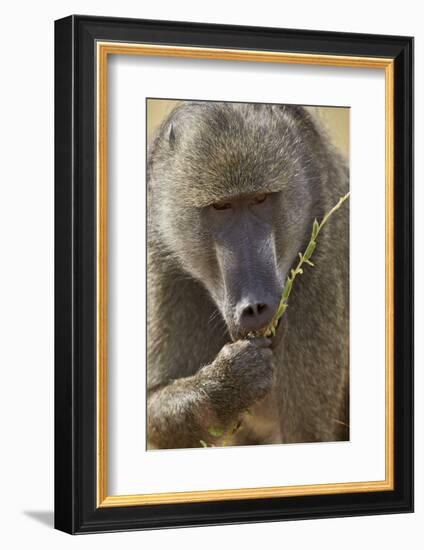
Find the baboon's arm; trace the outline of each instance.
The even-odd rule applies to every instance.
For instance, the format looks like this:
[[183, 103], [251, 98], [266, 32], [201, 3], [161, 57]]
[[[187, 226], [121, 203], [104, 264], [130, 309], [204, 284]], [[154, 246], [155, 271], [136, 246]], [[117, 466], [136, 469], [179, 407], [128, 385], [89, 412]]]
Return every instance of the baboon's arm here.
[[239, 416], [254, 403], [264, 397], [270, 390], [274, 381], [274, 369], [273, 354], [269, 346], [269, 340], [257, 338], [253, 340], [245, 340], [225, 345], [211, 364], [202, 368], [194, 375], [171, 381], [167, 384], [151, 389], [148, 398], [148, 447], [153, 448], [176, 448], [201, 447], [203, 441], [210, 442], [212, 438], [210, 432], [213, 428], [227, 431], [236, 424]]
[[216, 419], [208, 396], [202, 388], [201, 373], [189, 377], [172, 381], [168, 385], [150, 390], [148, 398], [148, 448], [178, 448], [201, 447], [201, 440], [208, 440], [210, 436], [207, 431]]

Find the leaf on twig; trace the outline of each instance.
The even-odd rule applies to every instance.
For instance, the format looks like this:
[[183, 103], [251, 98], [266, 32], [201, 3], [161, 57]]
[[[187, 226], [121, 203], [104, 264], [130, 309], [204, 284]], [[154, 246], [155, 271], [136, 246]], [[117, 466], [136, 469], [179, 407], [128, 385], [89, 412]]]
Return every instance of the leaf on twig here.
[[213, 436], [214, 437], [220, 437], [224, 434], [224, 430], [221, 428], [212, 427], [208, 429], [209, 434]]

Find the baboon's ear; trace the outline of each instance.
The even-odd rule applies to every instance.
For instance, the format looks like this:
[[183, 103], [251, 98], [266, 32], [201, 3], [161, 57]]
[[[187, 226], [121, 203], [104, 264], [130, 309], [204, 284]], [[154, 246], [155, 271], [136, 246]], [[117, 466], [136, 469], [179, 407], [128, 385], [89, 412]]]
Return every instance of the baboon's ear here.
[[171, 122], [171, 124], [168, 130], [168, 141], [169, 145], [172, 150], [175, 148], [176, 143], [176, 139], [174, 126]]

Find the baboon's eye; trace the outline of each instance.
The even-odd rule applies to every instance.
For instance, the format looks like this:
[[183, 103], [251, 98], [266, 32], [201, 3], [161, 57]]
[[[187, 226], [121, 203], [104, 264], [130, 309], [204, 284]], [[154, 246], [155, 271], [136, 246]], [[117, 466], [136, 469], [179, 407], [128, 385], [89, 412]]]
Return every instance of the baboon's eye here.
[[262, 203], [266, 200], [268, 195], [266, 193], [262, 193], [262, 194], [257, 195], [253, 198], [253, 202], [254, 204], [258, 204]]
[[231, 207], [231, 203], [227, 203], [229, 202], [225, 203], [216, 203], [212, 204], [212, 207], [217, 210], [223, 210], [230, 209]]

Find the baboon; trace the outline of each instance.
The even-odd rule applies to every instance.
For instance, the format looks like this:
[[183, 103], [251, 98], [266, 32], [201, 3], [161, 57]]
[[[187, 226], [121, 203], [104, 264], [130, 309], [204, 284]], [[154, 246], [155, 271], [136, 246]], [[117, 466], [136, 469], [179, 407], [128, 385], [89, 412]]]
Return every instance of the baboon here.
[[320, 220], [348, 190], [348, 168], [314, 117], [300, 106], [187, 101], [175, 108], [159, 128], [148, 150], [147, 169], [148, 201], [147, 304], [148, 326], [148, 392], [147, 415], [148, 448], [186, 448], [223, 442], [232, 445], [334, 441], [348, 439], [349, 278], [349, 211], [347, 202], [334, 215], [319, 236], [313, 259], [315, 267], [307, 266], [293, 286], [288, 307], [273, 338], [247, 337], [268, 324], [278, 305], [287, 274], [308, 243], [314, 218]]

